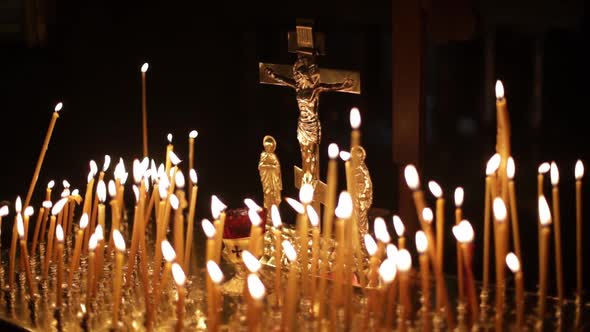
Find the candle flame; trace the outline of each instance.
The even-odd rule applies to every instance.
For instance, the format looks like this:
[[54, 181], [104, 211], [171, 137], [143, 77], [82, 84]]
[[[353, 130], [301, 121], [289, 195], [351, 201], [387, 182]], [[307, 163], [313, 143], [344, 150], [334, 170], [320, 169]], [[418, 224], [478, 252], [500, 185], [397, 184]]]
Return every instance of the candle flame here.
[[304, 204], [309, 204], [311, 203], [313, 199], [314, 189], [312, 185], [308, 183], [302, 185], [300, 190], [299, 193], [299, 200]]
[[550, 176], [551, 182], [553, 186], [557, 186], [559, 183], [559, 171], [557, 166], [555, 162], [551, 162], [550, 169]]
[[135, 183], [139, 183], [140, 182], [142, 177], [143, 177], [143, 169], [139, 160], [138, 159], [134, 159], [133, 164], [133, 176]]
[[147, 62], [145, 63], [141, 66], [141, 71], [142, 73], [146, 73], [149, 68], [149, 64]]
[[32, 216], [34, 213], [34, 208], [31, 206], [29, 206], [25, 208], [24, 213], [25, 216], [28, 217]]
[[47, 209], [51, 208], [53, 204], [52, 202], [47, 200], [48, 201], [44, 201], [42, 204], [42, 207], [46, 209]]
[[314, 208], [310, 205], [308, 205], [307, 208], [307, 214], [310, 222], [313, 227], [318, 227], [319, 225], [319, 218], [318, 214]]
[[496, 97], [499, 101], [500, 100], [504, 98], [504, 88], [502, 82], [499, 80], [496, 81], [495, 90]]
[[345, 162], [346, 162], [350, 159], [351, 155], [349, 152], [345, 151], [340, 151], [339, 154], [340, 158]]
[[54, 187], [55, 183], [55, 181], [54, 180], [50, 180], [48, 183], [47, 187], [48, 189], [52, 189]]
[[223, 203], [222, 203], [216, 195], [212, 195], [211, 200], [211, 207], [212, 215], [214, 219], [219, 219], [219, 217], [222, 211], [223, 211], [228, 207]]
[[194, 139], [198, 136], [198, 132], [196, 130], [192, 130], [189, 134], [189, 138]]
[[385, 220], [381, 217], [377, 217], [374, 221], [374, 227], [375, 237], [381, 242], [386, 244], [387, 243], [391, 242], [391, 238], [386, 226]]
[[124, 163], [122, 158], [121, 157], [118, 163], [115, 167], [114, 174], [115, 179], [117, 179], [121, 180], [126, 172], [125, 169]]
[[220, 284], [223, 280], [224, 276], [221, 270], [215, 261], [211, 260], [209, 260], [206, 264], [208, 273], [212, 281], [216, 284]]
[[455, 190], [454, 195], [454, 199], [456, 207], [459, 208], [462, 206], [464, 198], [464, 191], [462, 187], [457, 187]]
[[71, 194], [73, 196], [78, 196], [79, 194], [79, 188], [78, 190], [77, 188], [73, 190]]
[[512, 156], [510, 156], [507, 160], [507, 168], [506, 170], [508, 179], [511, 180], [513, 180], [515, 176], [515, 173], [516, 169], [514, 160]]
[[548, 172], [549, 172], [550, 168], [550, 164], [547, 162], [543, 162], [538, 168], [538, 173], [540, 174], [544, 174]]
[[163, 240], [161, 243], [161, 248], [164, 259], [168, 262], [171, 263], [175, 260], [176, 256], [175, 250], [174, 249], [171, 244], [167, 240]]
[[395, 261], [397, 256], [398, 250], [398, 249], [395, 245], [390, 243], [386, 247], [386, 252], [387, 258], [393, 261]]
[[115, 197], [117, 193], [116, 186], [115, 182], [111, 179], [108, 183], [108, 189], [109, 195], [112, 199], [113, 198]]
[[173, 135], [170, 133], [168, 133], [167, 136], [167, 140], [169, 144], [172, 144]]
[[328, 155], [330, 159], [334, 159], [338, 157], [339, 152], [339, 148], [337, 144], [333, 143], [331, 143], [328, 148]]
[[474, 231], [470, 223], [466, 220], [462, 220], [458, 225], [453, 226], [452, 231], [454, 235], [458, 242], [463, 243], [469, 243], [473, 241], [474, 235]]
[[154, 159], [151, 159], [150, 166], [150, 178], [151, 176], [152, 180], [156, 181], [160, 180], [158, 178], [158, 169], [157, 167]]
[[420, 186], [420, 182], [418, 173], [415, 167], [415, 166], [410, 164], [405, 167], [404, 172], [405, 179], [408, 186], [411, 190], [418, 190]]
[[132, 188], [136, 202], [136, 204], [139, 200], [139, 190], [137, 186], [135, 185], [133, 185]]
[[551, 216], [551, 212], [548, 204], [547, 201], [543, 195], [540, 195], [538, 199], [538, 207], [540, 224], [543, 226], [547, 226], [551, 224], [552, 221]]
[[4, 216], [8, 215], [9, 211], [9, 207], [6, 205], [5, 205], [0, 208], [0, 217], [4, 217]]
[[56, 216], [57, 215], [60, 213], [67, 202], [68, 200], [67, 198], [63, 198], [61, 199], [53, 205], [53, 207], [51, 211], [52, 215]]
[[80, 304], [80, 307], [82, 314], [86, 314], [87, 310], [85, 304]]
[[262, 209], [259, 205], [254, 202], [255, 201], [249, 198], [245, 198], [247, 199], [244, 199], [244, 203], [250, 210], [261, 211]]
[[98, 242], [97, 238], [95, 234], [92, 234], [89, 239], [88, 248], [90, 251], [94, 251], [96, 248], [98, 244]]
[[277, 206], [273, 204], [271, 207], [271, 217], [273, 225], [276, 228], [278, 228], [282, 226], [282, 222], [280, 214]]
[[173, 263], [172, 266], [172, 272], [173, 278], [177, 286], [182, 286], [185, 284], [186, 278], [185, 274], [181, 266], [177, 263]]
[[198, 182], [198, 177], [196, 171], [194, 169], [190, 169], [189, 174], [191, 181], [195, 186]]
[[282, 247], [284, 252], [288, 259], [291, 263], [295, 262], [297, 258], [297, 254], [294, 248], [291, 243], [287, 240], [283, 240], [285, 241], [282, 241]]
[[256, 210], [249, 209], [248, 211], [248, 215], [251, 222], [253, 226], [258, 226], [261, 224], [262, 220], [260, 216]]
[[428, 184], [430, 190], [434, 197], [435, 196], [437, 198], [441, 198], [443, 194], [442, 188], [440, 186], [437, 182], [433, 181], [429, 181]]
[[97, 189], [97, 196], [100, 202], [103, 203], [105, 202], [106, 198], [106, 186], [103, 180], [101, 180], [98, 182]]
[[63, 107], [63, 103], [61, 102], [59, 102], [59, 104], [58, 102], [54, 108], [54, 110], [55, 112], [59, 112]]
[[422, 214], [423, 221], [429, 224], [432, 222], [434, 217], [433, 214], [432, 210], [429, 208], [427, 207], [423, 209]]
[[170, 204], [173, 209], [176, 210], [179, 208], [179, 201], [178, 197], [174, 194], [171, 194], [169, 200], [170, 200]]
[[168, 190], [169, 184], [164, 182], [165, 181], [160, 181], [160, 184], [158, 189], [161, 201], [162, 200], [164, 200], [168, 195]]
[[577, 160], [576, 164], [575, 165], [575, 176], [576, 180], [581, 180], [584, 174], [584, 166], [581, 160]]
[[70, 196], [70, 190], [67, 188], [63, 190], [60, 196], [60, 197], [65, 198], [69, 196]]
[[298, 201], [292, 198], [288, 197], [286, 197], [285, 200], [297, 213], [302, 214], [306, 211], [305, 210], [302, 204]]
[[98, 224], [95, 229], [95, 233], [98, 241], [103, 241], [104, 239], [104, 234], [102, 225]]
[[378, 249], [378, 247], [375, 241], [371, 235], [369, 234], [364, 234], [364, 241], [367, 252], [368, 252], [369, 256], [374, 256], [376, 253]]
[[[58, 224], [56, 228], [56, 230], [55, 234], [58, 242], [60, 242], [60, 243], [64, 241], [64, 234], [62, 226]], [[57, 259], [62, 259], [60, 258], [59, 258]]]
[[501, 162], [501, 158], [500, 154], [496, 153], [491, 157], [487, 163], [486, 168], [486, 175], [489, 176], [496, 172], [499, 167]]
[[93, 178], [95, 174], [91, 171], [93, 170], [90, 170], [87, 176], [87, 184], [90, 183], [90, 182]]
[[90, 160], [89, 164], [90, 168], [90, 172], [92, 175], [92, 177], [97, 174], [98, 170], [98, 167], [95, 161], [94, 160]]
[[216, 234], [216, 230], [213, 224], [207, 219], [203, 219], [201, 223], [201, 225], [205, 234], [208, 239], [212, 239], [214, 238]]
[[379, 274], [382, 280], [385, 284], [390, 284], [395, 278], [397, 272], [396, 265], [391, 259], [385, 259], [381, 264], [379, 268]]
[[15, 203], [15, 212], [17, 213], [21, 213], [22, 209], [22, 202], [20, 196], [17, 196]]
[[496, 197], [493, 202], [493, 211], [494, 217], [496, 221], [501, 222], [505, 221], [505, 220], [507, 216], [507, 211], [505, 203], [500, 197]]
[[411, 267], [412, 265], [412, 261], [411, 256], [407, 250], [406, 249], [402, 249], [398, 251], [397, 256], [396, 262], [397, 266], [397, 269], [403, 272], [407, 272]]
[[350, 124], [352, 128], [353, 129], [357, 129], [360, 127], [361, 123], [361, 118], [359, 109], [357, 107], [353, 107], [350, 112]]
[[416, 248], [419, 253], [421, 254], [425, 253], [428, 247], [428, 241], [426, 236], [424, 232], [420, 230], [416, 232], [415, 237]]
[[88, 214], [84, 212], [80, 219], [79, 226], [80, 224], [80, 229], [84, 230], [88, 225], [89, 219]]
[[241, 255], [243, 262], [246, 267], [251, 273], [255, 273], [259, 271], [261, 267], [261, 264], [257, 258], [251, 253], [247, 250], [243, 250]]
[[250, 274], [247, 278], [248, 289], [251, 296], [254, 300], [260, 300], [264, 297], [266, 289], [258, 276], [254, 274]]
[[520, 262], [517, 256], [512, 252], [511, 252], [507, 254], [505, 259], [506, 263], [510, 270], [514, 273], [516, 273], [520, 271]]
[[111, 158], [109, 154], [105, 155], [104, 160], [102, 171], [105, 172], [107, 171], [109, 167], [111, 162]]
[[336, 217], [342, 219], [347, 219], [351, 217], [353, 210], [353, 206], [352, 199], [349, 193], [345, 191], [344, 191], [340, 193], [338, 203], [335, 212]]
[[398, 237], [402, 237], [404, 235], [405, 231], [405, 226], [403, 222], [399, 216], [398, 215], [394, 215], [393, 218], [393, 223], [394, 229]]
[[18, 235], [20, 239], [23, 239], [25, 234], [24, 229], [24, 223], [21, 214], [17, 214], [16, 218], [17, 220], [17, 229]]
[[175, 179], [176, 187], [180, 189], [184, 188], [185, 184], [185, 178], [181, 170], [176, 173]]
[[[125, 241], [122, 235], [118, 229], [114, 229], [116, 230], [113, 230], [113, 237], [114, 243], [116, 247], [120, 252], [124, 252], [126, 250], [126, 246]], [[100, 237], [101, 236], [97, 236], [100, 238], [97, 240], [101, 240]]]

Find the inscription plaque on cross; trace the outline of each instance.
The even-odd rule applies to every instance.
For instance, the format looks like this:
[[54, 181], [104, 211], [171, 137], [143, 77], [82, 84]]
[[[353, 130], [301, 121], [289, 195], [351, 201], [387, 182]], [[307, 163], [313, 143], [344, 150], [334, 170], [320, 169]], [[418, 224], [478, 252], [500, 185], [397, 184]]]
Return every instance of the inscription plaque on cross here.
[[319, 97], [322, 93], [331, 91], [360, 94], [360, 74], [354, 71], [346, 70], [320, 69], [317, 65], [317, 56], [325, 54], [324, 49], [324, 38], [322, 34], [314, 34], [312, 22], [299, 20], [295, 31], [289, 32], [288, 36], [289, 44], [289, 52], [297, 53], [297, 59], [293, 65], [259, 63], [260, 83], [287, 86], [295, 90], [299, 113], [297, 129], [297, 138], [300, 145], [302, 168], [295, 166], [295, 187], [300, 189], [303, 183], [310, 183], [315, 187], [314, 206], [318, 211], [319, 203], [325, 203], [326, 184], [319, 180], [319, 147], [321, 139], [321, 126], [318, 113]]

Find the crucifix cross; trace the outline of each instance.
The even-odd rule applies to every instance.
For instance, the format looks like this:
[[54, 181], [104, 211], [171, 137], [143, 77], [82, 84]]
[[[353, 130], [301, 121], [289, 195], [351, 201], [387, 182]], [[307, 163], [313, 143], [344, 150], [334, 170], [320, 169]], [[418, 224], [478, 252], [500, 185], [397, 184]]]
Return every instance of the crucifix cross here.
[[242, 251], [238, 246], [234, 246], [232, 250], [231, 249], [231, 253], [232, 253], [237, 257], [235, 258], [240, 258], [241, 256]]
[[297, 54], [297, 61], [292, 65], [259, 63], [260, 83], [287, 86], [293, 88], [296, 92], [296, 98], [299, 110], [299, 116], [297, 128], [297, 138], [300, 143], [302, 167], [295, 167], [295, 186], [299, 189], [304, 182], [313, 184], [316, 190], [314, 201], [319, 202], [325, 202], [325, 184], [319, 180], [319, 146], [321, 139], [321, 126], [318, 113], [319, 97], [321, 93], [330, 91], [360, 94], [360, 74], [354, 71], [327, 69], [321, 69], [317, 66], [316, 56], [324, 53], [324, 39], [322, 34], [314, 35], [312, 23], [300, 21], [296, 27], [296, 31], [288, 33], [289, 51]]

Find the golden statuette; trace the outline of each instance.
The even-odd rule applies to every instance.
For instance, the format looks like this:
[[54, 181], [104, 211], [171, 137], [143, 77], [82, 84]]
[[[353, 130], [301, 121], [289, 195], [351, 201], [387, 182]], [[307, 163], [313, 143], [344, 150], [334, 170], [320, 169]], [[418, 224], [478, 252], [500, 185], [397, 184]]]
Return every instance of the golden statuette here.
[[278, 158], [275, 153], [276, 145], [276, 141], [272, 136], [266, 135], [263, 140], [264, 151], [261, 153], [258, 166], [264, 197], [264, 207], [269, 211], [272, 205], [279, 205], [281, 202], [282, 180], [280, 163]]
[[360, 146], [351, 148], [353, 165], [353, 173], [354, 185], [355, 187], [353, 200], [355, 211], [357, 211], [359, 232], [362, 236], [368, 232], [368, 213], [373, 201], [373, 186], [370, 174], [367, 166], [365, 162], [366, 154], [364, 148]]

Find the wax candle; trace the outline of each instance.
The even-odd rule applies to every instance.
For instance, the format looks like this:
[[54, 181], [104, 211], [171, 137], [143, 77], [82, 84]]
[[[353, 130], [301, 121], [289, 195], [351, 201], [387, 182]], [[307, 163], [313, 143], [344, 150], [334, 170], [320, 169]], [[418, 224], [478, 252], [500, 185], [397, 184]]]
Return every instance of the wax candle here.
[[374, 221], [374, 230], [375, 236], [378, 241], [378, 249], [377, 256], [379, 259], [379, 265], [381, 262], [381, 260], [385, 252], [385, 248], [387, 244], [391, 242], [391, 237], [389, 233], [384, 219], [380, 217], [376, 217]]
[[405, 249], [398, 250], [396, 264], [399, 272], [400, 282], [400, 297], [402, 305], [401, 322], [402, 326], [402, 330], [406, 330], [407, 328], [408, 321], [411, 317], [412, 311], [412, 307], [410, 297], [409, 271], [410, 271], [412, 264], [410, 253]]
[[436, 199], [436, 247], [435, 252], [436, 250], [437, 257], [436, 257], [438, 266], [442, 268], [443, 267], [444, 235], [444, 201], [442, 188], [434, 181], [429, 181], [428, 185], [431, 192]]
[[36, 255], [38, 243], [41, 242], [41, 238], [46, 232], [46, 227], [48, 216], [50, 212], [53, 205], [51, 201], [46, 200], [42, 204], [42, 209], [39, 214], [40, 218], [39, 228], [37, 231], [37, 224], [35, 230], [36, 234], [34, 234], [33, 238], [33, 242], [31, 248], [31, 257]]
[[361, 118], [359, 109], [357, 107], [353, 107], [350, 112], [350, 118], [349, 116], [350, 124], [352, 129], [351, 136], [351, 145], [350, 143], [351, 149], [355, 147], [360, 145], [360, 133], [359, 128], [361, 124]]
[[185, 245], [185, 252], [184, 256], [186, 269], [190, 274], [190, 265], [192, 250], [193, 234], [197, 197], [198, 188], [197, 183], [198, 181], [197, 174], [194, 169], [191, 168], [189, 172], [189, 176], [192, 187], [190, 197], [190, 204], [188, 217], [187, 222], [187, 229]]
[[50, 224], [48, 234], [47, 243], [47, 247], [45, 253], [44, 269], [43, 274], [43, 279], [46, 280], [48, 276], [50, 263], [52, 258], [54, 239], [54, 234], [56, 227], [56, 218], [58, 214], [60, 214], [65, 205], [67, 201], [67, 198], [63, 198], [54, 204], [51, 210], [52, 215], [50, 219]]
[[405, 166], [404, 173], [405, 179], [408, 186], [412, 191], [413, 199], [419, 221], [420, 220], [422, 227], [424, 231], [424, 225], [422, 219], [420, 218], [423, 210], [426, 206], [423, 193], [420, 189], [420, 182], [418, 173], [414, 165], [409, 165]]
[[176, 254], [171, 244], [167, 240], [161, 241], [161, 250], [165, 261], [164, 270], [161, 276], [161, 279], [156, 278], [156, 284], [154, 284], [154, 307], [158, 308], [159, 300], [161, 295], [167, 288], [167, 284], [171, 270], [172, 264], [176, 258]]
[[[198, 133], [196, 130], [192, 130], [189, 134], [189, 169], [194, 169], [194, 142], [198, 135]], [[193, 182], [192, 181], [191, 185], [195, 183]]]
[[249, 294], [251, 299], [251, 310], [252, 312], [250, 316], [251, 321], [249, 323], [250, 331], [261, 331], [262, 329], [260, 320], [261, 320], [262, 315], [263, 299], [265, 295], [266, 290], [262, 282], [259, 277], [255, 274], [250, 274], [247, 278], [247, 282]]
[[228, 207], [214, 194], [211, 198], [211, 207], [212, 215], [214, 219], [214, 224], [216, 231], [215, 238], [214, 261], [219, 264], [221, 251], [223, 234], [225, 218], [225, 214], [224, 210]]
[[215, 242], [216, 230], [212, 223], [208, 219], [203, 219], [201, 223], [204, 232], [207, 238], [206, 247], [206, 261], [213, 260], [217, 264], [219, 263], [215, 259]]
[[17, 196], [15, 203], [15, 212], [16, 214], [13, 222], [12, 233], [12, 237], [9, 258], [9, 288], [12, 292], [14, 289], [15, 267], [16, 261], [16, 253], [18, 242], [18, 233], [16, 232], [17, 224], [17, 220], [19, 217], [22, 218], [21, 211], [22, 213], [22, 202], [20, 196]]
[[[333, 312], [336, 312], [337, 308], [341, 305], [342, 292], [342, 288], [344, 283], [344, 260], [346, 248], [345, 243], [345, 227], [344, 223], [346, 218], [342, 218], [338, 217], [335, 224], [335, 245], [336, 254], [335, 261], [333, 265], [334, 274], [334, 278], [335, 282], [333, 287], [331, 296], [332, 296], [333, 303], [332, 307], [334, 308]], [[339, 211], [341, 212], [344, 210], [340, 209]]]
[[172, 275], [177, 287], [177, 291], [178, 297], [176, 305], [176, 315], [177, 321], [175, 331], [182, 331], [184, 328], [184, 313], [185, 315], [184, 301], [186, 294], [186, 290], [185, 286], [186, 278], [185, 274], [181, 266], [177, 263], [173, 263], [172, 268]]
[[[104, 232], [102, 227], [100, 224], [96, 226], [95, 233], [97, 237], [97, 247], [95, 251], [96, 255], [95, 260], [96, 260], [95, 265], [95, 271], [97, 280], [100, 279], [103, 272], [104, 260]], [[94, 291], [96, 294], [96, 289]], [[116, 248], [116, 242], [115, 245]]]
[[61, 225], [57, 225], [56, 229], [57, 249], [57, 258], [56, 256], [57, 264], [57, 270], [56, 293], [56, 304], [57, 308], [61, 310], [62, 304], [62, 296], [63, 290], [62, 292], [63, 282], [63, 259], [64, 261], [63, 252], [63, 246], [64, 236], [63, 229]]
[[[380, 297], [382, 305], [385, 299], [385, 297], [388, 292], [391, 285], [395, 278], [397, 272], [396, 265], [393, 260], [385, 259], [379, 267], [379, 275], [382, 282], [381, 295]], [[380, 321], [382, 312], [378, 311], [377, 321]], [[382, 328], [386, 329], [391, 327], [383, 324]]]
[[[109, 204], [111, 208], [111, 229], [120, 229], [120, 217], [119, 208], [118, 204], [116, 200], [116, 186], [114, 181], [110, 180], [108, 184], [108, 189], [111, 200]], [[114, 246], [113, 235], [112, 237], [112, 230], [109, 237], [108, 252], [109, 256], [113, 252]], [[87, 237], [86, 234], [89, 232], [85, 232], [85, 238]]]
[[[384, 325], [387, 329], [392, 328], [394, 315], [397, 315], [397, 293], [399, 286], [398, 277], [396, 280], [394, 277], [393, 283], [389, 288], [387, 295], [386, 304], [385, 316]], [[388, 244], [386, 248], [386, 254], [387, 256], [386, 261], [388, 261], [393, 265], [397, 273], [396, 263], [398, 250], [396, 246], [392, 244]]]
[[[300, 247], [299, 255], [301, 262], [302, 273], [301, 277], [302, 281], [302, 288], [304, 296], [308, 297], [310, 296], [309, 273], [309, 264], [308, 247], [309, 243], [308, 224], [309, 219], [304, 209], [299, 220], [300, 224], [298, 228]], [[314, 189], [311, 184], [303, 184], [299, 192], [299, 199], [305, 208], [307, 206], [312, 202], [313, 198]]]
[[80, 261], [80, 254], [85, 230], [88, 225], [89, 218], [87, 213], [84, 213], [80, 219], [79, 229], [76, 235], [75, 242], [75, 246], [74, 253], [73, 257], [71, 261], [69, 276], [68, 281], [68, 287], [71, 288], [72, 286], [74, 273], [78, 270], [79, 265]]
[[514, 280], [516, 288], [515, 305], [516, 303], [516, 326], [519, 330], [523, 327], [524, 319], [524, 294], [523, 279], [522, 272], [520, 266], [520, 262], [518, 258], [515, 254], [511, 252], [506, 256], [505, 260], [508, 267], [514, 274]]
[[[539, 197], [544, 195], [544, 176], [550, 169], [550, 165], [548, 162], [544, 162], [538, 167], [537, 184], [537, 196]], [[538, 233], [539, 237], [538, 241], [539, 245], [539, 250], [541, 250], [540, 245], [541, 247], [541, 226], [540, 221], [538, 224], [537, 222], [538, 228]]]
[[399, 216], [395, 215], [392, 217], [394, 229], [398, 237], [397, 247], [401, 249], [405, 249], [406, 245], [405, 230], [405, 226], [403, 222]]
[[474, 236], [474, 232], [470, 223], [466, 220], [463, 220], [453, 227], [452, 231], [454, 235], [461, 247], [463, 262], [463, 267], [465, 274], [467, 286], [467, 295], [470, 314], [471, 312], [471, 323], [472, 325], [479, 319], [478, 314], [479, 306], [477, 302], [476, 291], [472, 268], [472, 244]]
[[550, 176], [552, 187], [552, 200], [554, 233], [555, 255], [555, 263], [557, 287], [559, 305], [563, 305], [564, 296], [563, 273], [561, 242], [560, 209], [559, 186], [559, 171], [555, 162], [551, 162], [550, 171]]
[[173, 146], [172, 142], [173, 136], [171, 133], [168, 133], [166, 137], [168, 142], [167, 146], [166, 147], [165, 166], [165, 171], [168, 175], [171, 167], [170, 152], [174, 151], [173, 150]]
[[505, 202], [508, 200], [508, 182], [506, 174], [507, 160], [511, 153], [511, 143], [510, 145], [511, 127], [510, 120], [507, 108], [507, 104], [504, 92], [504, 88], [502, 82], [498, 80], [495, 87], [496, 99], [497, 121], [497, 139], [496, 150], [501, 156], [501, 163], [499, 168], [500, 190], [500, 195]]
[[[8, 215], [9, 211], [9, 207], [7, 205], [3, 205], [5, 206], [0, 207], [0, 234], [1, 236], [2, 222], [2, 218]], [[0, 255], [0, 265], [2, 265], [2, 255]], [[0, 253], [2, 247], [1, 240], [0, 242]]]
[[30, 263], [29, 258], [27, 251], [25, 231], [23, 220], [19, 213], [17, 216], [17, 230], [20, 241], [20, 247], [22, 260], [24, 263], [26, 277], [27, 285], [29, 289], [29, 294], [31, 301], [34, 297], [35, 291], [36, 290], [31, 271]]
[[285, 239], [282, 243], [283, 250], [290, 263], [287, 285], [287, 292], [282, 314], [282, 331], [296, 331], [295, 323], [296, 307], [298, 296], [297, 292], [298, 276], [298, 269], [296, 268], [297, 254], [291, 243]]
[[582, 226], [582, 178], [584, 174], [584, 167], [582, 161], [578, 160], [575, 166], [576, 192], [576, 273], [577, 279], [576, 288], [578, 296], [581, 296], [583, 289], [583, 263]]
[[486, 181], [485, 179], [486, 187], [484, 196], [484, 243], [482, 288], [483, 292], [487, 292], [489, 281], [489, 262], [491, 217], [492, 210], [491, 209], [491, 204], [495, 196], [495, 180], [495, 173], [500, 165], [501, 157], [497, 152], [488, 160], [486, 167]]
[[24, 234], [25, 238], [28, 238], [28, 229], [30, 217], [34, 214], [34, 208], [31, 206], [27, 206], [24, 210], [23, 214], [24, 218], [23, 217], [24, 229]]
[[543, 195], [538, 198], [538, 207], [539, 219], [541, 232], [540, 237], [541, 241], [539, 255], [539, 282], [538, 313], [540, 320], [544, 319], [545, 315], [547, 291], [548, 263], [549, 249], [551, 217], [551, 212], [548, 203]]
[[[421, 301], [422, 305], [422, 309], [424, 313], [429, 313], [431, 305], [430, 292], [430, 276], [428, 254], [427, 255], [428, 241], [426, 236], [423, 231], [417, 231], [415, 235], [415, 240], [416, 248], [419, 254], [419, 258], [421, 287], [422, 297]], [[422, 322], [425, 330], [430, 330], [431, 320], [429, 315], [425, 314], [422, 317]]]
[[[275, 302], [276, 308], [280, 306], [282, 302], [282, 283], [281, 279], [282, 263], [282, 247], [281, 243], [282, 239], [282, 231], [281, 233], [282, 222], [280, 214], [277, 206], [273, 204], [271, 207], [271, 218], [273, 226], [274, 246], [274, 261], [275, 265], [274, 282], [274, 287], [276, 303]], [[320, 300], [325, 296], [321, 295], [319, 300]]]
[[508, 189], [510, 213], [510, 217], [512, 228], [513, 239], [513, 243], [515, 251], [517, 257], [521, 257], [520, 236], [516, 199], [514, 179], [515, 173], [515, 163], [513, 158], [509, 156], [507, 164]]
[[251, 224], [249, 246], [249, 251], [253, 253], [256, 257], [260, 257], [262, 254], [263, 247], [262, 228], [260, 227], [262, 220], [258, 212], [253, 209], [249, 209], [248, 214]]
[[495, 235], [496, 281], [496, 305], [497, 319], [501, 319], [503, 316], [504, 303], [505, 287], [505, 266], [504, 259], [508, 251], [507, 247], [508, 237], [506, 221], [507, 219], [507, 212], [505, 204], [501, 197], [496, 197], [493, 202], [493, 210], [495, 222], [495, 228], [496, 230]]
[[211, 289], [211, 294], [209, 294], [208, 299], [210, 304], [208, 307], [208, 325], [207, 327], [209, 331], [215, 332], [219, 330], [219, 309], [221, 306], [220, 292], [219, 288], [222, 281], [224, 277], [222, 272], [218, 265], [214, 261], [210, 260], [211, 261], [207, 261], [206, 266], [208, 274], [208, 280], [210, 280], [212, 286]]
[[147, 118], [146, 85], [146, 73], [149, 67], [149, 65], [147, 62], [142, 65], [141, 70], [141, 82], [142, 104], [142, 120], [143, 152], [143, 156], [146, 157], [148, 156], [148, 139]]
[[380, 260], [377, 254], [378, 249], [375, 241], [370, 234], [364, 234], [364, 239], [365, 247], [369, 256], [369, 263], [368, 282], [366, 292], [368, 298], [367, 301], [367, 308], [366, 313], [365, 320], [368, 321], [369, 317], [375, 313], [377, 308], [377, 303], [376, 305], [378, 294], [377, 289], [379, 285], [379, 272]]
[[319, 262], [320, 240], [319, 217], [313, 206], [309, 205], [305, 208], [307, 208], [307, 213], [309, 221], [312, 227], [312, 246], [311, 250], [312, 256], [311, 260], [310, 281], [310, 287], [311, 293], [314, 298], [318, 295], [316, 294], [317, 288], [317, 278], [319, 277], [318, 270]]
[[175, 212], [174, 215], [174, 248], [177, 253], [178, 260], [182, 266], [184, 263], [184, 242], [183, 244], [184, 236], [184, 219], [181, 204], [179, 200], [176, 195], [172, 195], [170, 203], [171, 203], [171, 206]]
[[119, 321], [119, 316], [121, 301], [122, 275], [122, 271], [125, 249], [126, 251], [126, 246], [125, 241], [119, 230], [115, 229], [113, 232], [113, 237], [116, 249], [117, 249], [116, 254], [114, 273], [113, 282], [113, 322], [112, 320], [114, 326], [118, 326], [117, 325]]
[[30, 202], [35, 186], [39, 176], [42, 165], [54, 128], [56, 122], [59, 117], [59, 112], [63, 107], [63, 103], [59, 102], [55, 107], [50, 122], [48, 129], [46, 133], [45, 139], [38, 158], [33, 177], [30, 184], [24, 204], [24, 206], [28, 206]]
[[[456, 244], [457, 268], [457, 274], [459, 297], [459, 301], [464, 302], [465, 300], [464, 278], [463, 267], [463, 256], [461, 250], [460, 244], [458, 241]], [[458, 225], [462, 219], [462, 206], [464, 198], [464, 191], [462, 187], [457, 187], [454, 192], [455, 212], [455, 225]]]

